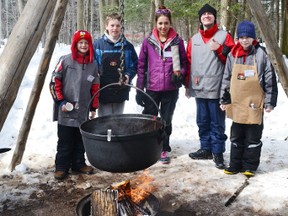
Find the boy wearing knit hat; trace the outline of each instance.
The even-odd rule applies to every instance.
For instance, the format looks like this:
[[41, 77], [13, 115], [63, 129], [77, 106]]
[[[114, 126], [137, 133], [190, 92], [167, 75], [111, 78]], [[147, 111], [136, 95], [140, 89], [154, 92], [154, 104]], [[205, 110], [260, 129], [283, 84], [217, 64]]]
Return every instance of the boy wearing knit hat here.
[[58, 122], [58, 142], [55, 163], [55, 170], [54, 175], [55, 179], [61, 180], [67, 177], [70, 169], [79, 173], [90, 174], [93, 172], [93, 168], [86, 165], [84, 155], [85, 151], [81, 134], [79, 128], [80, 124], [86, 121], [88, 108], [91, 112], [91, 118], [95, 117], [95, 112], [98, 107], [98, 95], [95, 96], [89, 108], [91, 98], [99, 89], [99, 82], [98, 69], [97, 65], [94, 61], [92, 39], [90, 33], [84, 30], [78, 30], [73, 34], [71, 49], [71, 53], [61, 57], [52, 74], [52, 78], [50, 84], [50, 91], [54, 101], [53, 120]]
[[261, 140], [263, 128], [263, 116], [264, 110], [269, 113], [276, 107], [278, 91], [276, 77], [273, 67], [264, 51], [256, 40], [256, 36], [255, 27], [253, 23], [246, 20], [238, 24], [237, 31], [238, 42], [232, 49], [227, 58], [224, 75], [222, 80], [221, 91], [221, 103], [220, 108], [226, 111], [227, 117], [233, 119], [230, 138], [231, 144], [230, 160], [229, 167], [223, 171], [227, 174], [234, 174], [241, 172], [248, 177], [254, 176], [255, 172], [258, 168], [260, 161], [261, 150], [262, 144]]
[[197, 109], [197, 123], [200, 140], [200, 148], [198, 151], [190, 153], [189, 156], [193, 159], [213, 159], [217, 168], [221, 169], [225, 168], [223, 156], [223, 152], [225, 151], [225, 142], [227, 138], [225, 134], [225, 113], [220, 110], [219, 105], [221, 83], [227, 55], [232, 47], [234, 46], [234, 41], [231, 35], [225, 31], [219, 29], [216, 22], [217, 16], [217, 10], [208, 4], [205, 4], [199, 11], [200, 28], [198, 33], [193, 36], [188, 43], [187, 48], [187, 56], [189, 65], [187, 75], [185, 79], [186, 95], [188, 98], [195, 97]]

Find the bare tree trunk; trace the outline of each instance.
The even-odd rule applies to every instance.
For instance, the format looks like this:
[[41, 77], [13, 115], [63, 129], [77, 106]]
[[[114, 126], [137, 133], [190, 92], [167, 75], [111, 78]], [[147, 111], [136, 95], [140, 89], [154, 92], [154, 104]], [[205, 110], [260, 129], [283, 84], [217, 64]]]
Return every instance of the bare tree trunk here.
[[149, 31], [153, 31], [152, 30], [154, 26], [155, 9], [156, 8], [155, 4], [155, 0], [151, 0], [150, 10], [149, 23], [150, 24], [149, 27], [150, 28]]
[[80, 30], [78, 29], [83, 29], [84, 31], [84, 3], [83, 1], [85, 0], [78, 0], [77, 3], [77, 29]]
[[[13, 30], [3, 51], [6, 54], [0, 56], [0, 108], [1, 112], [0, 119], [0, 131], [1, 131], [8, 114], [16, 98], [20, 84], [23, 78], [24, 74], [35, 51], [36, 50], [46, 25], [53, 11], [56, 1], [57, 0], [29, 0], [21, 14], [21, 15]], [[37, 13], [31, 13], [31, 11], [37, 11]]]
[[5, 26], [6, 24], [5, 28], [6, 26], [6, 33], [5, 37], [8, 38], [9, 36], [9, 11], [8, 13], [9, 9], [9, 1], [7, 0], [5, 0], [5, 7], [6, 13], [5, 18], [6, 16], [6, 21]]
[[252, 15], [250, 9], [249, 11], [249, 7], [246, 0], [243, 0], [243, 4], [244, 18], [246, 20], [251, 20]]
[[186, 41], [190, 40], [189, 39], [189, 19], [186, 17], [185, 16], [183, 23], [184, 21], [185, 28], [183, 32], [183, 39]]
[[10, 170], [13, 171], [17, 165], [21, 163], [30, 129], [35, 112], [46, 77], [50, 62], [55, 46], [61, 26], [64, 17], [67, 4], [69, 0], [57, 0], [57, 2], [52, 20], [52, 24], [49, 30], [48, 35], [44, 49], [43, 55], [38, 69], [37, 74], [28, 103], [22, 124], [20, 130], [17, 141], [16, 146], [10, 166]]
[[95, 10], [94, 7], [94, 0], [90, 0], [90, 32], [93, 38], [94, 38], [94, 31], [93, 27], [94, 19], [93, 21], [94, 17], [94, 13], [95, 15], [94, 10]]
[[24, 8], [27, 1], [28, 0], [18, 0], [17, 3], [18, 1], [18, 6], [19, 14], [21, 14]]
[[105, 29], [104, 20], [105, 22], [104, 12], [103, 12], [105, 4], [105, 0], [99, 0], [99, 14], [100, 30], [100, 35], [102, 35], [104, 33]]
[[275, 67], [277, 68], [278, 76], [281, 84], [285, 92], [286, 96], [288, 96], [288, 70], [282, 54], [274, 34], [271, 34], [271, 26], [270, 22], [268, 18], [265, 14], [265, 12], [261, 4], [261, 1], [250, 0], [246, 0], [250, 8], [253, 15], [256, 20], [264, 38], [266, 44], [270, 59]]
[[275, 0], [274, 3], [274, 18], [275, 22], [274, 20], [275, 26], [275, 35], [277, 40], [279, 41], [280, 37], [280, 32], [279, 17], [279, 0]]
[[0, 0], [0, 48], [1, 48], [3, 36], [2, 31], [2, 1]]
[[[233, 37], [234, 37], [236, 30], [237, 21], [238, 15], [238, 9], [236, 12], [232, 14], [231, 12], [231, 19], [229, 29], [229, 31]], [[231, 5], [231, 6], [237, 4], [237, 0], [232, 0]]]
[[[67, 41], [71, 42], [71, 39], [73, 35], [77, 28], [77, 10], [75, 14], [75, 10], [74, 10], [76, 6], [74, 5], [76, 5], [75, 1], [77, 0], [70, 0], [71, 4], [70, 10], [71, 10], [72, 17], [71, 20], [69, 20], [70, 26], [68, 26], [72, 29], [71, 30], [69, 35], [66, 35], [67, 40], [68, 39]], [[67, 16], [68, 18], [69, 19], [69, 16]], [[68, 42], [67, 44], [69, 44]]]
[[155, 6], [156, 10], [160, 7], [158, 6], [163, 6], [164, 4], [164, 0], [155, 0]]
[[109, 6], [113, 6], [119, 8], [119, 0], [109, 0], [108, 4]]
[[287, 12], [288, 8], [288, 0], [282, 0], [282, 31], [282, 36], [281, 49], [284, 55], [285, 54], [287, 58], [288, 55], [288, 37], [287, 39], [288, 31], [288, 16]]
[[84, 0], [84, 9], [83, 13], [84, 11], [83, 16], [84, 28], [85, 30], [89, 30], [90, 20], [90, 15], [89, 17], [90, 11], [90, 0]]
[[230, 27], [227, 26], [229, 25], [228, 20], [228, 10], [229, 0], [221, 0], [221, 4], [220, 13], [221, 14], [220, 21], [220, 26], [223, 27], [221, 28], [225, 30]]

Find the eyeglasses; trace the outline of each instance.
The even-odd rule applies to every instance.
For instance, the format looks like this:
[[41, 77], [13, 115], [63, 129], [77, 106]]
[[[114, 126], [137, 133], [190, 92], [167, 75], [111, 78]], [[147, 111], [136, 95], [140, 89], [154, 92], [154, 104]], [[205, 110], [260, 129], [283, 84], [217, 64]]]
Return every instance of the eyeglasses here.
[[167, 15], [171, 14], [171, 11], [168, 9], [159, 9], [154, 13], [158, 14], [162, 14]]

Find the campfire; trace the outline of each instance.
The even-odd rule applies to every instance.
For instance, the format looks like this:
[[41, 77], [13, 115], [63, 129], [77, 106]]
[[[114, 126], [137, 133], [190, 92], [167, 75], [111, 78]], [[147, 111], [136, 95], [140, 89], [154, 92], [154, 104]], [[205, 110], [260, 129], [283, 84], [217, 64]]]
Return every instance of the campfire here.
[[156, 197], [151, 193], [155, 189], [151, 184], [153, 178], [145, 174], [139, 176], [134, 179], [125, 181], [111, 185], [105, 189], [99, 189], [94, 191], [90, 196], [90, 206], [88, 215], [95, 216], [151, 216], [156, 214], [159, 208], [159, 203]]

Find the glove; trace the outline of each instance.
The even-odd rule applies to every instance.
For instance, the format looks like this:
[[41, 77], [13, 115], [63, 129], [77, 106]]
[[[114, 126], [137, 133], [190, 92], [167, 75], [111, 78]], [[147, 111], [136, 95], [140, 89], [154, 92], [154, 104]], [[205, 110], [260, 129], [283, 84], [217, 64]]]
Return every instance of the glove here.
[[225, 104], [231, 104], [231, 96], [228, 90], [226, 88], [224, 92], [224, 93], [221, 99], [221, 104], [227, 105]]
[[171, 79], [173, 84], [174, 83], [179, 89], [181, 87], [183, 82], [183, 77], [181, 73], [178, 77], [177, 75], [173, 73]]
[[144, 93], [140, 91], [137, 91], [136, 96], [136, 100], [137, 104], [143, 107], [145, 106], [145, 99], [144, 101], [145, 98]]

